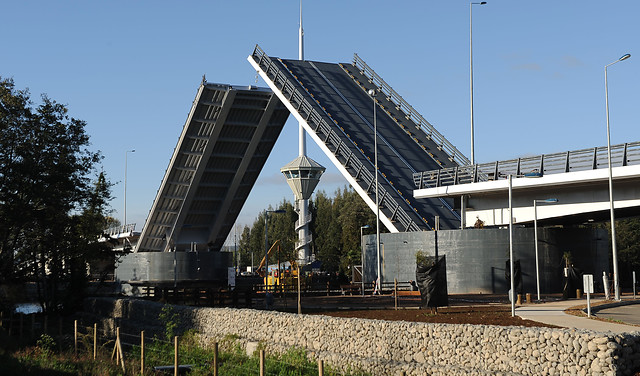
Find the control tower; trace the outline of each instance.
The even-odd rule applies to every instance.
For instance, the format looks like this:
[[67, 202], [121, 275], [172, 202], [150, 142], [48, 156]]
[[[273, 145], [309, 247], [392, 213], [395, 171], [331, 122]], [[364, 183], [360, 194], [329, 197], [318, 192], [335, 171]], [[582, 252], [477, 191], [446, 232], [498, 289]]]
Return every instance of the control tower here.
[[299, 239], [296, 243], [296, 249], [298, 256], [298, 264], [303, 265], [308, 264], [311, 260], [311, 254], [310, 245], [312, 238], [309, 228], [309, 224], [312, 219], [308, 209], [308, 201], [325, 170], [323, 166], [313, 160], [306, 155], [301, 153], [298, 157], [288, 164], [281, 168], [281, 172], [285, 175], [287, 182], [295, 195], [296, 203], [295, 208], [299, 218], [296, 224], [296, 229]]

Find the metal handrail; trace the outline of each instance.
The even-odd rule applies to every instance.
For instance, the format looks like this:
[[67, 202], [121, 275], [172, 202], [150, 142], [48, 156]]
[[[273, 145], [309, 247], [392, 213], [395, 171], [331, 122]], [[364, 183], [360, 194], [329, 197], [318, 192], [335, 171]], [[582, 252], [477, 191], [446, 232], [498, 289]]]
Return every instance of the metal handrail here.
[[[352, 158], [353, 152], [344, 144], [343, 140], [349, 140], [356, 150], [360, 150], [346, 134], [341, 138], [325, 120], [322, 116], [306, 98], [309, 94], [304, 93], [293, 85], [287, 76], [295, 79], [290, 72], [285, 73], [277, 67], [275, 63], [257, 44], [252, 55], [255, 61], [289, 101], [292, 106], [297, 108], [299, 115], [304, 118], [324, 142], [327, 147], [334, 152], [335, 156], [343, 165], [345, 169], [354, 171], [358, 173], [357, 177], [362, 182], [361, 186], [370, 187], [375, 184], [375, 177], [362, 163], [358, 158]], [[420, 227], [412, 220], [404, 210], [397, 210], [400, 206], [386, 191], [382, 185], [378, 183], [379, 198], [381, 197], [380, 205], [388, 208], [392, 215], [391, 220], [397, 220], [403, 227], [403, 231], [421, 231]], [[363, 157], [364, 152], [360, 151]]]
[[[608, 168], [607, 147], [596, 147], [586, 149], [541, 155], [495, 162], [427, 171], [414, 174], [414, 184], [418, 189], [453, 185], [484, 181], [503, 179], [509, 175], [522, 176], [542, 176], [548, 174], [553, 174], [592, 170]], [[612, 167], [635, 165], [640, 165], [640, 141], [621, 144], [611, 146], [612, 160]]]
[[398, 109], [419, 126], [422, 131], [445, 151], [454, 162], [461, 166], [472, 163], [453, 145], [440, 133], [418, 112], [410, 105], [397, 93], [371, 68], [356, 54], [354, 55], [353, 65], [361, 69], [361, 73], [369, 78], [379, 87], [381, 91], [387, 95], [387, 99], [396, 104]]

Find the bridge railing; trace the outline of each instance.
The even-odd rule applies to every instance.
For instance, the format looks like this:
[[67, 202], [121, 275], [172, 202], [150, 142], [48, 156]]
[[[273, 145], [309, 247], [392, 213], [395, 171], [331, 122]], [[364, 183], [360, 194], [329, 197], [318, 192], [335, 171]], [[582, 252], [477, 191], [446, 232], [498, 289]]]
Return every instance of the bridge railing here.
[[[608, 168], [608, 156], [607, 147], [596, 147], [588, 149], [541, 155], [495, 162], [427, 171], [414, 174], [414, 185], [419, 189], [470, 183], [503, 179], [510, 175], [539, 177], [548, 174], [564, 173]], [[640, 165], [640, 142], [611, 145], [612, 166], [616, 167], [632, 165]]]
[[[299, 115], [305, 119], [310, 127], [313, 128], [319, 138], [323, 139], [325, 144], [334, 154], [347, 170], [353, 171], [353, 176], [367, 192], [371, 192], [372, 186], [375, 190], [375, 177], [372, 172], [368, 170], [343, 140], [353, 143], [344, 133], [342, 138], [334, 129], [340, 129], [336, 127], [331, 127], [324, 118], [307, 99], [309, 95], [296, 87], [294, 83], [295, 77], [285, 69], [280, 69], [283, 63], [272, 60], [260, 47], [256, 45], [252, 57], [269, 78], [287, 99], [291, 105], [297, 109]], [[401, 231], [421, 231], [420, 227], [415, 223], [379, 182], [378, 187], [381, 208], [385, 208], [391, 213], [390, 220], [399, 222]], [[355, 150], [360, 150], [357, 145], [353, 145]]]
[[470, 161], [453, 145], [440, 133], [418, 112], [410, 105], [397, 93], [379, 76], [355, 53], [353, 62], [354, 66], [360, 69], [362, 74], [369, 78], [387, 97], [390, 101], [396, 104], [397, 108], [405, 114], [407, 118], [411, 120], [421, 128], [427, 135], [431, 139], [448, 154], [452, 161], [461, 166], [469, 165]]

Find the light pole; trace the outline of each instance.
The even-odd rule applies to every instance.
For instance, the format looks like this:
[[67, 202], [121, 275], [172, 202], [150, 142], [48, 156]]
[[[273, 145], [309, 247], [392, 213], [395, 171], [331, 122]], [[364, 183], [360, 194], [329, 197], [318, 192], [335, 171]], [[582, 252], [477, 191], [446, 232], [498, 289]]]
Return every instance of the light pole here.
[[515, 300], [516, 296], [515, 292], [514, 273], [513, 246], [513, 222], [512, 199], [512, 180], [513, 176], [509, 174], [508, 179], [508, 194], [509, 216], [509, 245], [510, 277], [511, 299], [511, 311], [512, 317], [515, 317]]
[[375, 193], [376, 215], [376, 240], [377, 274], [377, 279], [380, 281], [379, 286], [382, 286], [381, 264], [380, 253], [380, 215], [379, 200], [378, 177], [378, 164], [377, 141], [377, 127], [376, 104], [375, 97], [377, 92], [373, 89], [369, 89], [368, 94], [373, 98], [373, 111], [374, 133], [374, 151], [375, 185]]
[[271, 213], [284, 213], [287, 211], [283, 210], [265, 210], [265, 216], [264, 214], [265, 220], [265, 289], [269, 288], [268, 287], [268, 252], [269, 248], [268, 239], [268, 214]]
[[473, 93], [473, 60], [472, 27], [472, 11], [473, 5], [484, 5], [488, 2], [483, 1], [481, 2], [471, 2], [470, 5], [470, 92], [471, 128], [471, 160], [470, 158], [471, 165], [475, 164], [474, 145], [474, 116]]
[[368, 225], [361, 226], [360, 228], [361, 236], [360, 241], [361, 239], [361, 278], [362, 292], [362, 296], [366, 295], [365, 294], [364, 289], [365, 291], [364, 271], [364, 265], [365, 267], [364, 258], [364, 250], [362, 242], [363, 234], [363, 230], [366, 229], [370, 228], [371, 226], [367, 224]]
[[616, 240], [614, 207], [613, 190], [612, 167], [611, 155], [610, 136], [609, 107], [608, 96], [607, 67], [616, 63], [630, 58], [631, 54], [625, 54], [617, 60], [609, 64], [604, 67], [605, 79], [605, 90], [606, 112], [607, 136], [608, 166], [608, 174], [610, 210], [611, 230], [612, 252], [613, 272], [615, 295], [615, 300], [620, 300], [620, 292], [619, 283], [618, 266]]
[[540, 290], [539, 267], [538, 242], [537, 219], [537, 203], [557, 203], [559, 199], [553, 198], [548, 198], [550, 199], [533, 200], [534, 214], [534, 228], [535, 250], [536, 276], [537, 297], [537, 301], [540, 301]]
[[123, 231], [126, 231], [127, 219], [127, 171], [128, 157], [128, 153], [134, 153], [136, 149], [131, 149], [133, 150], [129, 150], [125, 151], [125, 164], [124, 185], [124, 200], [123, 227]]

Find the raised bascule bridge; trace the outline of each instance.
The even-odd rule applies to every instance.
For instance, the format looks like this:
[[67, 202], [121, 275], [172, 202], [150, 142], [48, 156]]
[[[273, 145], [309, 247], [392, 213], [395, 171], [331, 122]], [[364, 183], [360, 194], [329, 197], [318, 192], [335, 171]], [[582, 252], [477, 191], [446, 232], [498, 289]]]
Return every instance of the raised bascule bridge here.
[[[119, 280], [170, 282], [193, 280], [227, 283], [227, 268], [231, 266], [229, 253], [219, 252], [290, 114], [294, 117], [372, 210], [376, 211], [376, 172], [381, 222], [391, 234], [383, 234], [382, 275], [384, 279], [415, 280], [415, 255], [417, 251], [432, 253], [438, 246], [434, 231], [438, 217], [441, 234], [441, 254], [447, 254], [447, 276], [450, 292], [500, 292], [506, 285], [495, 273], [503, 268], [508, 242], [501, 227], [508, 217], [504, 175], [514, 175], [514, 189], [521, 194], [513, 213], [525, 227], [518, 229], [523, 262], [523, 273], [529, 273], [533, 235], [530, 223], [532, 200], [558, 193], [563, 204], [545, 206], [539, 216], [548, 223], [572, 223], [598, 217], [603, 211], [604, 147], [472, 166], [468, 159], [357, 55], [349, 63], [329, 63], [271, 57], [257, 45], [247, 60], [270, 88], [247, 87], [208, 83], [203, 79], [133, 254], [129, 255], [118, 269]], [[571, 247], [592, 260], [584, 269], [607, 268], [606, 242], [600, 241], [604, 235], [590, 230], [566, 235], [559, 229], [540, 234], [548, 249], [543, 264], [550, 269], [545, 283], [549, 291], [554, 289], [556, 256]], [[640, 207], [638, 185], [639, 142], [614, 147], [614, 182], [624, 188], [624, 195], [616, 197], [622, 215], [634, 215]], [[364, 239], [365, 280], [375, 279], [373, 240]], [[491, 228], [482, 232], [458, 229], [473, 226], [477, 218]], [[375, 167], [374, 128], [377, 133], [377, 172]], [[595, 190], [598, 201], [585, 200]], [[579, 235], [583, 242], [571, 241]]]
[[[441, 198], [416, 200], [412, 197], [414, 173], [439, 168], [448, 168], [469, 164], [468, 159], [398, 94], [360, 58], [356, 55], [351, 63], [330, 63], [284, 59], [268, 56], [258, 45], [248, 60], [288, 109], [367, 204], [375, 211], [374, 120], [377, 129], [378, 139], [378, 188], [382, 222], [390, 232], [420, 231], [433, 229], [435, 216], [439, 216], [441, 229], [459, 228], [460, 215], [454, 210], [454, 200]], [[374, 95], [369, 94], [370, 89], [374, 91]]]

